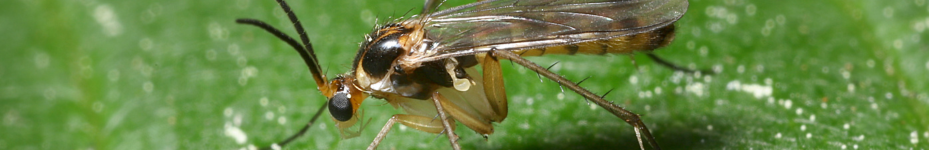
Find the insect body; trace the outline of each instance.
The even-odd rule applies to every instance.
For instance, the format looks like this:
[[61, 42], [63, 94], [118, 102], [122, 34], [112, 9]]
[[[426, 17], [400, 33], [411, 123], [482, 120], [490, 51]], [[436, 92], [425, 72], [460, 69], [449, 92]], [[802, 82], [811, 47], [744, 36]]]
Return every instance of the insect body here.
[[[320, 91], [329, 99], [323, 109], [328, 108], [333, 119], [344, 137], [353, 136], [348, 128], [357, 125], [360, 117], [359, 106], [369, 96], [385, 100], [394, 107], [403, 109], [406, 113], [392, 116], [369, 147], [374, 149], [395, 123], [432, 133], [446, 133], [453, 147], [459, 150], [453, 124], [459, 122], [472, 130], [485, 136], [493, 133], [492, 123], [503, 121], [507, 115], [507, 101], [498, 59], [506, 59], [535, 71], [576, 92], [634, 126], [640, 145], [644, 149], [642, 135], [652, 147], [659, 147], [638, 115], [621, 108], [522, 57], [550, 54], [590, 54], [631, 53], [637, 51], [650, 51], [668, 44], [674, 37], [674, 23], [685, 13], [688, 4], [686, 0], [499, 0], [480, 2], [433, 12], [435, 2], [429, 0], [422, 14], [378, 27], [366, 37], [353, 62], [351, 71], [328, 81], [321, 72], [311, 45], [296, 17], [282, 0], [278, 0], [291, 19], [300, 35], [300, 43], [261, 21], [241, 18], [237, 22], [261, 27], [287, 42], [299, 52], [307, 64]], [[278, 145], [283, 145], [303, 134], [319, 114], [300, 132]]]

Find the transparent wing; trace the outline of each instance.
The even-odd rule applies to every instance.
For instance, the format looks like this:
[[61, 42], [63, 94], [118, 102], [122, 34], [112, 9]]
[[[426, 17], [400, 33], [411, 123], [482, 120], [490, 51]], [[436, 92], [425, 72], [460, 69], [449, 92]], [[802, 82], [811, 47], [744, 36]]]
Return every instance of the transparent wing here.
[[499, 50], [519, 50], [578, 43], [611, 38], [645, 32], [669, 25], [678, 20], [686, 12], [688, 4], [687, 0], [495, 0], [469, 4], [433, 13], [425, 17], [425, 38], [433, 41], [432, 50], [420, 61], [426, 61], [485, 52], [492, 49]]

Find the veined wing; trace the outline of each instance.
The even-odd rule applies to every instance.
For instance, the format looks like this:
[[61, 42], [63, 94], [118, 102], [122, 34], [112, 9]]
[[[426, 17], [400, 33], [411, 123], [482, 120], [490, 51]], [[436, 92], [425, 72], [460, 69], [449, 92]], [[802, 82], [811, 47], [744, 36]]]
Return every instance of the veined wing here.
[[458, 56], [469, 55], [486, 52], [490, 50], [518, 50], [579, 43], [607, 39], [651, 31], [671, 24], [679, 19], [686, 12], [688, 4], [687, 0], [495, 0], [469, 4], [433, 13], [425, 17], [424, 23], [425, 38], [433, 41], [432, 49], [424, 56], [417, 60], [423, 62]]

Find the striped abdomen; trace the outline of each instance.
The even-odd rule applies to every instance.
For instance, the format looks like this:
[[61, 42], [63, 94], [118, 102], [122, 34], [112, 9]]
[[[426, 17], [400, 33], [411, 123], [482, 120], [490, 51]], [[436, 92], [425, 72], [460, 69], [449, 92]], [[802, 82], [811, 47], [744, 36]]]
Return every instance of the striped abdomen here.
[[592, 54], [599, 55], [617, 53], [622, 54], [626, 54], [638, 51], [650, 51], [667, 45], [674, 39], [674, 25], [673, 24], [652, 31], [609, 39], [588, 42], [566, 45], [554, 46], [536, 49], [518, 50], [513, 52], [522, 56], [537, 56], [549, 54], [565, 54], [569, 55], [582, 54]]

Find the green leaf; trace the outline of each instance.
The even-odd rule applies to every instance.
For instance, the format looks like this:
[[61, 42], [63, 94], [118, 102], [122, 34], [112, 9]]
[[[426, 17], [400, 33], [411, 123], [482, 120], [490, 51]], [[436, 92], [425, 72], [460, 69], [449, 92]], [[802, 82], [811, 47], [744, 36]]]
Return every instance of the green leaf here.
[[[266, 21], [291, 35], [296, 35], [280, 8], [272, 0], [192, 1], [20, 1], [0, 1], [0, 51], [0, 149], [232, 149], [267, 146], [296, 132], [325, 101], [299, 56], [286, 44], [257, 28], [233, 23], [236, 18], [252, 18]], [[664, 149], [929, 149], [929, 69], [929, 42], [925, 42], [929, 28], [929, 3], [924, 0], [880, 1], [800, 1], [693, 0], [686, 15], [678, 22], [675, 43], [654, 52], [664, 58], [691, 68], [710, 68], [720, 72], [711, 76], [678, 73], [658, 65], [642, 54], [633, 55], [636, 65], [625, 55], [603, 56], [549, 56], [528, 58], [544, 66], [560, 61], [552, 70], [572, 80], [589, 79], [581, 85], [596, 93], [613, 92], [605, 97], [640, 115]], [[469, 149], [638, 149], [638, 144], [631, 126], [570, 91], [562, 92], [557, 84], [519, 66], [503, 62], [509, 99], [510, 117], [495, 126], [495, 132], [486, 139], [461, 125], [457, 129], [462, 147]], [[418, 13], [423, 1], [414, 0], [362, 1], [291, 1], [291, 6], [303, 22], [327, 76], [332, 77], [348, 71], [360, 43], [375, 24]], [[284, 149], [359, 149], [367, 147], [390, 115], [403, 113], [379, 99], [369, 98], [361, 108], [372, 123], [356, 138], [342, 140], [327, 113], [304, 135]], [[450, 149], [445, 135], [431, 134], [397, 125], [378, 148], [385, 149]], [[472, 1], [455, 1], [444, 4], [445, 8], [464, 4]], [[241, 143], [232, 137], [245, 137]]]

